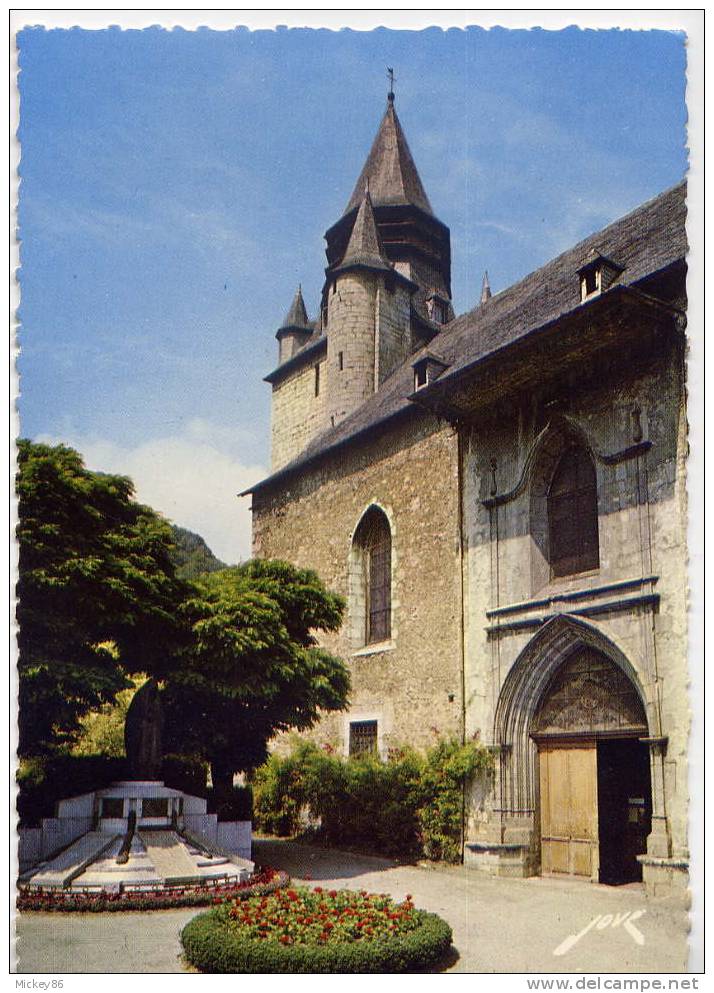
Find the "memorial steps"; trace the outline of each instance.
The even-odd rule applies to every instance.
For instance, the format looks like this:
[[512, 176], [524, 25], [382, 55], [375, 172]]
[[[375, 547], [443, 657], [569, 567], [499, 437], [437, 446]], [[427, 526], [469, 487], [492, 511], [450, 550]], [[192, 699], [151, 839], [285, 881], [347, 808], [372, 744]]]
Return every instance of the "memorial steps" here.
[[174, 884], [193, 881], [197, 874], [197, 865], [195, 860], [191, 858], [185, 845], [179, 838], [175, 831], [169, 830], [157, 830], [153, 831], [144, 829], [138, 832], [141, 841], [145, 848], [149, 859], [153, 865], [159, 878], [163, 884]]
[[30, 886], [40, 886], [50, 888], [64, 888], [69, 886], [84, 870], [109, 849], [112, 844], [121, 842], [120, 836], [93, 831], [84, 834], [43, 866], [28, 881]]

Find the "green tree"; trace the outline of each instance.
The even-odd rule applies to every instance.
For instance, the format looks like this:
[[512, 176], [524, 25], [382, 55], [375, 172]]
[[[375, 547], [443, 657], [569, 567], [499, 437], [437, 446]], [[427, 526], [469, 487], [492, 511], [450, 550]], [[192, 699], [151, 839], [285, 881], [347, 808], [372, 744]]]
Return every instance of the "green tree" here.
[[181, 666], [168, 675], [164, 696], [170, 747], [176, 751], [190, 751], [210, 761], [213, 785], [222, 790], [229, 787], [235, 772], [254, 768], [266, 759], [268, 742], [276, 733], [292, 729], [304, 730], [315, 724], [321, 712], [345, 709], [349, 691], [349, 675], [345, 663], [317, 645], [314, 632], [338, 630], [344, 611], [344, 599], [328, 591], [314, 572], [296, 568], [284, 562], [256, 560], [202, 577], [196, 582], [197, 594], [184, 604], [182, 613], [194, 638]]
[[18, 584], [19, 754], [38, 754], [77, 739], [83, 716], [113, 701], [117, 693], [131, 686], [126, 673], [145, 672], [162, 678], [170, 669], [186, 634], [177, 620], [180, 605], [191, 589], [176, 577], [171, 557], [172, 538], [169, 524], [155, 512], [133, 500], [133, 484], [125, 477], [87, 471], [78, 452], [64, 446], [51, 447], [23, 440], [18, 443], [18, 508], [19, 580]]
[[90, 712], [80, 719], [81, 730], [76, 741], [71, 748], [71, 754], [77, 756], [89, 756], [104, 755], [116, 758], [125, 757], [125, 747], [124, 728], [127, 712], [133, 696], [146, 680], [146, 676], [136, 676], [131, 679], [131, 688], [119, 691], [114, 702], [106, 704], [99, 710]]

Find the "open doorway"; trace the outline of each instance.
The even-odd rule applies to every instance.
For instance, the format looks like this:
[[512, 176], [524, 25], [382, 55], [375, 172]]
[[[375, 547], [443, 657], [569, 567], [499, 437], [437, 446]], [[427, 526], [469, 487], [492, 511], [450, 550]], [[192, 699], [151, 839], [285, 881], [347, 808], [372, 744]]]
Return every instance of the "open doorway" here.
[[647, 837], [651, 829], [651, 790], [649, 752], [647, 745], [634, 738], [597, 740], [597, 776], [599, 863], [599, 879], [601, 883], [615, 885], [642, 880], [642, 867], [636, 856], [646, 852]]

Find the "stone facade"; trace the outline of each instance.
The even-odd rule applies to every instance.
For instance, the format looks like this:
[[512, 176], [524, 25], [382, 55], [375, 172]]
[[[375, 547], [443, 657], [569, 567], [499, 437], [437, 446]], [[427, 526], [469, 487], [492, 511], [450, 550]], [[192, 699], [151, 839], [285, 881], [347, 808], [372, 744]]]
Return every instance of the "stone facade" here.
[[302, 363], [273, 386], [271, 414], [271, 466], [273, 471], [280, 469], [303, 450], [309, 441], [325, 426], [328, 366], [323, 354], [314, 356], [314, 360]]
[[[273, 475], [253, 489], [254, 555], [283, 558], [314, 570], [350, 604], [344, 626], [324, 644], [349, 661], [353, 686], [349, 714], [327, 715], [312, 736], [348, 752], [351, 722], [370, 722], [380, 753], [405, 742], [424, 748], [437, 734], [479, 738], [495, 753], [495, 780], [473, 786], [463, 857], [475, 870], [521, 876], [547, 869], [608, 881], [626, 855], [628, 867], [657, 895], [685, 890], [687, 862], [687, 747], [688, 743], [686, 486], [684, 186], [669, 190], [494, 297], [486, 291], [473, 311], [451, 319], [448, 230], [433, 216], [390, 103], [364, 171], [376, 200], [356, 189], [344, 216], [327, 233], [328, 270], [321, 302], [322, 326], [268, 378], [273, 384]], [[390, 536], [390, 639], [370, 643], [365, 617], [372, 601], [368, 555], [357, 528], [376, 513]], [[584, 528], [580, 510], [555, 524], [556, 480], [569, 458], [582, 466], [585, 482], [568, 484], [586, 509], [589, 556], [563, 569], [555, 547]], [[566, 858], [556, 829], [548, 834], [549, 796], [558, 793], [589, 823], [568, 835]], [[606, 833], [608, 818], [621, 820], [622, 853]], [[314, 363], [326, 354], [320, 397], [314, 397]], [[565, 716], [543, 721], [565, 699]], [[627, 780], [626, 795], [615, 797], [615, 786]]]
[[[467, 634], [467, 733], [482, 728], [500, 754], [498, 787], [472, 810], [470, 829], [476, 859], [496, 872], [499, 866], [514, 870], [513, 844], [523, 844], [521, 869], [526, 872], [538, 860], [536, 754], [533, 743], [510, 741], [502, 712], [503, 690], [518, 665], [527, 659], [535, 681], [541, 660], [565, 657], [577, 644], [591, 645], [625, 664], [645, 703], [651, 747], [653, 826], [647, 853], [658, 862], [645, 862], [645, 876], [660, 865], [665, 873], [687, 859], [687, 794], [675, 785], [687, 782], [686, 750], [689, 730], [686, 645], [687, 605], [686, 496], [685, 483], [686, 431], [682, 351], [677, 346], [646, 360], [642, 369], [615, 368], [608, 379], [575, 390], [573, 382], [559, 412], [545, 415], [536, 395], [495, 419], [484, 419], [469, 428], [464, 449]], [[540, 476], [552, 472], [552, 462], [573, 435], [585, 444], [596, 458], [600, 567], [576, 576], [551, 580], [538, 540], [538, 493]], [[526, 783], [514, 767], [518, 761], [534, 766]], [[486, 839], [493, 843], [486, 850], [477, 843]]]
[[[378, 720], [381, 750], [409, 742], [422, 747], [434, 740], [434, 728], [441, 734], [460, 733], [462, 723], [460, 578], [458, 525], [457, 440], [452, 429], [426, 416], [413, 423], [386, 431], [373, 441], [350, 450], [338, 463], [329, 462], [300, 475], [284, 490], [254, 496], [254, 555], [261, 557], [279, 557], [316, 570], [328, 587], [348, 598], [348, 617], [340, 633], [323, 637], [325, 646], [348, 661], [353, 679], [349, 713], [325, 716], [313, 737], [346, 750], [350, 720]], [[391, 641], [366, 647], [355, 633], [355, 614], [361, 607], [348, 579], [353, 535], [365, 511], [372, 506], [382, 507], [392, 527], [392, 566], [393, 580]]]

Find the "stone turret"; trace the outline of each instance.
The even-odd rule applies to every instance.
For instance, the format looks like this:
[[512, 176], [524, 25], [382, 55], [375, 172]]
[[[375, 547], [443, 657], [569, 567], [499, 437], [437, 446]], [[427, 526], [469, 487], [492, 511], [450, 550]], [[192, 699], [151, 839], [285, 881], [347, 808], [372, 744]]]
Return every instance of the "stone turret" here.
[[330, 425], [334, 426], [362, 404], [382, 383], [395, 367], [406, 359], [411, 351], [410, 300], [417, 286], [400, 273], [388, 259], [376, 222], [370, 192], [366, 187], [356, 214], [344, 255], [339, 264], [326, 270], [327, 338], [327, 377], [330, 385], [327, 406]]
[[[451, 304], [450, 231], [435, 215], [420, 178], [394, 106], [394, 95], [390, 91], [387, 107], [370, 151], [342, 217], [326, 233], [328, 264], [334, 268], [343, 259], [365, 187], [368, 183], [376, 223], [386, 259], [393, 264], [396, 270], [417, 285], [411, 301], [410, 320], [413, 351], [429, 340], [438, 332], [439, 325], [454, 317]], [[434, 296], [444, 301], [435, 314], [427, 299]]]
[[276, 334], [279, 345], [279, 363], [283, 363], [289, 359], [306, 343], [312, 332], [302, 294], [301, 286], [298, 286], [290, 308]]
[[438, 334], [440, 326], [454, 317], [450, 297], [450, 230], [434, 215], [394, 108], [394, 94], [390, 90], [386, 112], [342, 217], [325, 233], [327, 262], [318, 322], [309, 322], [300, 287], [277, 335], [280, 348], [278, 366], [265, 378], [272, 386], [272, 467], [275, 472], [299, 455], [318, 434], [339, 424], [375, 393], [393, 371]]

